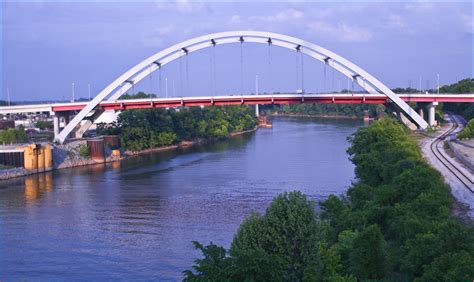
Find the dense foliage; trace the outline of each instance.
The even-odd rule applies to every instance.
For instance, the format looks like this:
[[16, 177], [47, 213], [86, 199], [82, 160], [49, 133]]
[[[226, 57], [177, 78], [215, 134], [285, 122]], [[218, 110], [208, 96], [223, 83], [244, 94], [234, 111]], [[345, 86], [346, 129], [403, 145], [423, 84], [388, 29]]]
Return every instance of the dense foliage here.
[[251, 108], [246, 106], [229, 106], [225, 107], [211, 107], [201, 108], [197, 107], [187, 108], [183, 108], [178, 110], [172, 109], [141, 109], [125, 111], [120, 114], [117, 123], [110, 127], [101, 127], [98, 133], [105, 134], [116, 134], [120, 136], [121, 143], [126, 149], [133, 150], [139, 150], [156, 147], [169, 145], [183, 140], [206, 139], [219, 139], [228, 137], [230, 133], [253, 129], [256, 125], [256, 120], [253, 116], [253, 112]]
[[400, 93], [398, 94], [405, 93], [420, 93], [420, 90], [419, 89], [411, 88], [412, 87], [404, 88], [398, 87], [394, 89], [391, 90], [395, 93]]
[[77, 154], [83, 158], [89, 158], [90, 156], [90, 152], [88, 146], [85, 144], [78, 144], [74, 149]]
[[207, 246], [195, 242], [195, 247], [202, 251], [204, 258], [195, 261], [194, 271], [184, 271], [185, 280], [192, 281], [204, 280], [209, 281], [277, 281], [317, 281], [330, 280], [347, 281], [366, 280], [471, 281], [474, 276], [474, 238], [472, 229], [461, 224], [450, 215], [452, 200], [449, 189], [444, 183], [441, 175], [424, 161], [416, 144], [401, 125], [392, 120], [382, 120], [360, 129], [350, 139], [351, 145], [348, 152], [352, 161], [356, 166], [357, 181], [343, 197], [331, 196], [321, 203], [321, 215], [315, 213], [314, 204], [299, 192], [285, 193], [276, 197], [264, 215], [253, 214], [242, 223], [228, 251], [212, 243]]
[[26, 133], [24, 129], [25, 128], [21, 126], [17, 129], [10, 128], [5, 130], [0, 130], [0, 144], [9, 144], [25, 142], [27, 140]]
[[474, 138], [474, 119], [471, 119], [465, 127], [462, 132], [458, 134], [458, 138]]
[[41, 130], [49, 129], [53, 129], [53, 123], [50, 121], [46, 121], [40, 120], [35, 123], [35, 127], [39, 128]]
[[152, 98], [156, 98], [156, 95], [154, 94], [147, 94], [143, 92], [139, 91], [141, 92], [139, 92], [135, 94], [130, 94], [126, 93], [119, 98], [124, 100], [131, 99], [141, 99]]
[[474, 93], [474, 79], [472, 78], [468, 78], [461, 80], [456, 83], [449, 85], [441, 86], [440, 89], [440, 93]]
[[344, 116], [363, 117], [365, 112], [368, 111], [370, 116], [375, 116], [386, 109], [383, 105], [355, 104], [294, 104], [292, 105], [278, 105], [267, 107], [270, 112], [276, 112], [280, 114], [289, 114], [319, 116], [327, 115], [330, 116]]
[[[474, 93], [474, 79], [468, 78], [453, 84], [440, 87], [440, 92], [443, 93]], [[467, 119], [474, 119], [474, 103], [443, 103], [443, 109], [448, 111], [452, 111], [458, 113], [462, 115]]]

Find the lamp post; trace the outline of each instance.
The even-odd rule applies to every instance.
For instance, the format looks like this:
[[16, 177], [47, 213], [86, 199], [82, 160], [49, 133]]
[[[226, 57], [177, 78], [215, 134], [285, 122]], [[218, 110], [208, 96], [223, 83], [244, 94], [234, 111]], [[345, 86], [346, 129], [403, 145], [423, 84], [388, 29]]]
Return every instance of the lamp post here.
[[[255, 78], [255, 93], [257, 96], [259, 91], [258, 86], [258, 75], [256, 75]], [[256, 117], [259, 117], [259, 106], [257, 103], [255, 106], [255, 113]]]
[[7, 98], [8, 106], [10, 106], [10, 95], [9, 88], [7, 88]]
[[437, 93], [439, 96], [440, 88], [440, 84], [439, 79], [440, 75], [438, 73], [437, 75]]
[[75, 83], [72, 83], [72, 101], [74, 104], [75, 100]]
[[422, 92], [422, 90], [421, 87], [422, 89], [421, 82], [422, 79], [420, 75], [419, 82], [419, 87], [420, 95]]

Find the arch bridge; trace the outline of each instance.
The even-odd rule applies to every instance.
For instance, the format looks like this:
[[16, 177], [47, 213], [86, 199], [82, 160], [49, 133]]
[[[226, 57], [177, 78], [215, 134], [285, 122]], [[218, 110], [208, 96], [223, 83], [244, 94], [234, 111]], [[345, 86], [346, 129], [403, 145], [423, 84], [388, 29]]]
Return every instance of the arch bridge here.
[[[176, 44], [152, 55], [121, 75], [106, 87], [88, 103], [74, 103], [69, 105], [57, 106], [53, 113], [69, 110], [79, 111], [55, 137], [56, 141], [63, 143], [74, 130], [78, 130], [81, 135], [104, 110], [121, 110], [139, 107], [136, 103], [151, 107], [197, 106], [221, 105], [238, 103], [243, 104], [266, 104], [278, 102], [283, 103], [307, 103], [330, 102], [342, 102], [349, 103], [355, 101], [363, 103], [384, 103], [389, 102], [397, 107], [399, 111], [409, 118], [420, 129], [426, 129], [429, 125], [418, 113], [407, 104], [409, 100], [396, 94], [388, 87], [363, 69], [346, 59], [320, 46], [298, 38], [276, 33], [257, 31], [230, 31], [201, 36]], [[326, 96], [317, 94], [293, 94], [282, 99], [283, 96], [271, 95], [261, 95], [252, 97], [226, 96], [205, 97], [199, 101], [199, 97], [186, 97], [170, 99], [150, 99], [142, 101], [137, 100], [134, 107], [133, 102], [120, 99], [128, 90], [145, 78], [169, 63], [184, 56], [205, 48], [212, 48], [218, 45], [235, 43], [240, 44], [245, 42], [273, 45], [293, 50], [319, 61], [331, 67], [363, 88], [369, 94], [352, 94], [344, 97], [339, 94], [326, 94]], [[437, 102], [431, 98], [425, 101]]]

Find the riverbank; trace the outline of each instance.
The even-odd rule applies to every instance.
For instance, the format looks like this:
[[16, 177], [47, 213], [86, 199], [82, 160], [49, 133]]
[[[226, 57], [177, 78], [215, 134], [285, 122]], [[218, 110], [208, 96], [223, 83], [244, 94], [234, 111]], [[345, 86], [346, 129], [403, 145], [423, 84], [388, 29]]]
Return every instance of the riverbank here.
[[[93, 165], [102, 163], [95, 161], [89, 158], [80, 157], [77, 153], [74, 153], [75, 147], [80, 144], [84, 144], [86, 141], [75, 141], [66, 145], [55, 146], [53, 149], [53, 170], [55, 170]], [[172, 150], [189, 147], [215, 141], [211, 139], [197, 139], [195, 140], [184, 140], [174, 145], [164, 146], [146, 149], [137, 151], [125, 150], [121, 156], [114, 156], [111, 154], [111, 150], [107, 150], [104, 163], [108, 163], [120, 161], [142, 155], [159, 152]], [[44, 172], [31, 171], [18, 167], [16, 168], [8, 168], [0, 170], [0, 181], [35, 174], [42, 173]], [[248, 130], [230, 133], [227, 138], [231, 138], [237, 136], [256, 131], [258, 127]]]

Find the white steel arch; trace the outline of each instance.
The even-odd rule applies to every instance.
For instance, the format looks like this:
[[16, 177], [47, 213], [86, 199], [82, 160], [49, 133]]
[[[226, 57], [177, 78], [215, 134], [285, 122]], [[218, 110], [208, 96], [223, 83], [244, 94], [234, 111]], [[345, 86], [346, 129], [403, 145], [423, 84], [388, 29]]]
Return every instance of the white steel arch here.
[[414, 121], [420, 129], [426, 129], [428, 126], [427, 122], [420, 116], [405, 102], [380, 81], [356, 65], [342, 57], [324, 48], [304, 40], [289, 36], [275, 33], [258, 31], [230, 31], [201, 36], [176, 44], [153, 55], [144, 60], [120, 76], [105, 88], [78, 113], [66, 126], [55, 139], [61, 143], [65, 141], [67, 137], [80, 122], [93, 111], [98, 104], [108, 98], [109, 101], [117, 100], [135, 84], [162, 67], [172, 61], [196, 51], [205, 48], [223, 44], [249, 42], [253, 43], [270, 44], [301, 52], [332, 67], [344, 75], [355, 81], [359, 85], [371, 94], [376, 94], [380, 93], [384, 94]]

